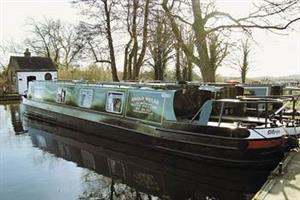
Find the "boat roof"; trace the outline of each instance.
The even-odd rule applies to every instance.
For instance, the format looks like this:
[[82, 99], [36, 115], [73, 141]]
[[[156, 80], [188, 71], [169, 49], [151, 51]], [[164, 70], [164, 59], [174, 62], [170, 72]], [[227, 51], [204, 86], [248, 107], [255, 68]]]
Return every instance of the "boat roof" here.
[[184, 88], [189, 89], [198, 89], [199, 86], [193, 85], [191, 85], [186, 82], [118, 82], [104, 81], [96, 82], [92, 81], [76, 80], [67, 80], [47, 81], [37, 81], [39, 80], [33, 82], [41, 82], [46, 83], [44, 82], [53, 83], [68, 85], [80, 85], [93, 86], [97, 87], [98, 86], [103, 87], [126, 88], [146, 89], [159, 90], [176, 90]]
[[220, 99], [214, 100], [214, 102], [218, 102], [231, 103], [237, 103], [242, 104], [246, 103], [250, 104], [253, 103], [251, 104], [266, 103], [270, 103], [274, 102], [272, 103], [282, 102], [282, 100], [280, 99], [264, 98], [239, 98], [241, 99], [237, 98], [239, 99]]
[[246, 88], [249, 88], [256, 87], [254, 88], [259, 87], [271, 87], [278, 86], [283, 87], [283, 84], [258, 84], [252, 83], [254, 84], [237, 84], [237, 86], [238, 86]]

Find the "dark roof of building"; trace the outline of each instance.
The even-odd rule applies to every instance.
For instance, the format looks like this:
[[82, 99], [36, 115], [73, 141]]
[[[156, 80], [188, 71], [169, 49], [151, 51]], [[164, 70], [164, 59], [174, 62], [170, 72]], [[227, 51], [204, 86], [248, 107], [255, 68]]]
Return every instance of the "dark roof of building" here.
[[18, 71], [55, 71], [57, 70], [56, 66], [52, 61], [51, 59], [44, 57], [30, 57], [32, 56], [27, 57], [15, 56], [11, 56], [10, 59], [9, 66], [11, 67], [15, 67], [15, 70]]

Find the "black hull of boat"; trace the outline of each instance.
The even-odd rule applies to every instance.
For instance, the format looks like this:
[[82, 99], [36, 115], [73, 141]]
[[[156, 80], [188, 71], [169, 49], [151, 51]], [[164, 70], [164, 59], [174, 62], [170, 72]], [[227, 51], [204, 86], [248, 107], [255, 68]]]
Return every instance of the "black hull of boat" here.
[[[43, 121], [67, 128], [98, 136], [107, 139], [120, 142], [127, 144], [146, 148], [187, 159], [199, 161], [220, 166], [224, 166], [230, 168], [235, 168], [269, 170], [273, 169], [283, 157], [284, 151], [284, 146], [278, 146], [270, 148], [258, 149], [248, 149], [244, 147], [246, 141], [239, 142], [233, 141], [238, 144], [235, 146], [230, 146], [232, 142], [230, 139], [227, 146], [226, 144], [226, 140], [220, 143], [219, 140], [209, 136], [187, 136], [179, 132], [168, 129], [166, 130], [160, 128], [156, 128], [156, 136], [147, 135], [135, 130], [113, 124], [113, 125], [106, 122], [94, 122], [76, 117], [54, 112], [39, 108], [24, 104], [23, 105], [24, 113], [29, 118]], [[201, 143], [201, 138], [206, 141], [209, 138], [210, 143]]]
[[[47, 123], [29, 119], [25, 121], [34, 146], [38, 147], [65, 159], [76, 163], [80, 166], [94, 170], [98, 173], [108, 177], [122, 180], [122, 182], [135, 187], [139, 191], [160, 196], [163, 194], [170, 195], [171, 199], [187, 199], [193, 195], [198, 196], [204, 192], [205, 195], [196, 199], [207, 199], [204, 197], [211, 193], [211, 196], [219, 196], [220, 199], [249, 199], [244, 196], [249, 196], [255, 193], [265, 181], [270, 171], [262, 170], [241, 170], [218, 167], [200, 162], [195, 162], [175, 156], [134, 146], [103, 139], [99, 137], [53, 125]], [[148, 187], [138, 184], [134, 178], [138, 172], [143, 172], [151, 176], [158, 187]], [[110, 161], [115, 161], [121, 165], [121, 173], [112, 175], [111, 171]], [[82, 150], [92, 155], [92, 162], [84, 162]], [[64, 153], [59, 147], [64, 146], [68, 153]], [[43, 136], [45, 143], [41, 142], [38, 136]]]

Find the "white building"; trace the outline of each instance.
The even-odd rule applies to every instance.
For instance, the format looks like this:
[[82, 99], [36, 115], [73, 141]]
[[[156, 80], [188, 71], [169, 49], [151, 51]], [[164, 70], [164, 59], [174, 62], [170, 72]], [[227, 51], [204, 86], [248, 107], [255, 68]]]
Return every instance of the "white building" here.
[[31, 57], [30, 53], [27, 48], [24, 54], [24, 57], [18, 56], [11, 56], [8, 67], [8, 77], [10, 84], [10, 92], [14, 93], [18, 93], [22, 95], [27, 91], [28, 87], [30, 81], [37, 80], [57, 80], [57, 68], [50, 58], [42, 57]]

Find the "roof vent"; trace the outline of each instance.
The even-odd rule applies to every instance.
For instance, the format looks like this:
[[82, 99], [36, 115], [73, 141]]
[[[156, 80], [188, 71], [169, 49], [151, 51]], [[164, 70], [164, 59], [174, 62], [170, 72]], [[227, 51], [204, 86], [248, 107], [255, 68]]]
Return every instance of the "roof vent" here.
[[31, 55], [31, 53], [30, 53], [28, 48], [26, 48], [26, 51], [24, 53], [24, 57], [29, 58]]

